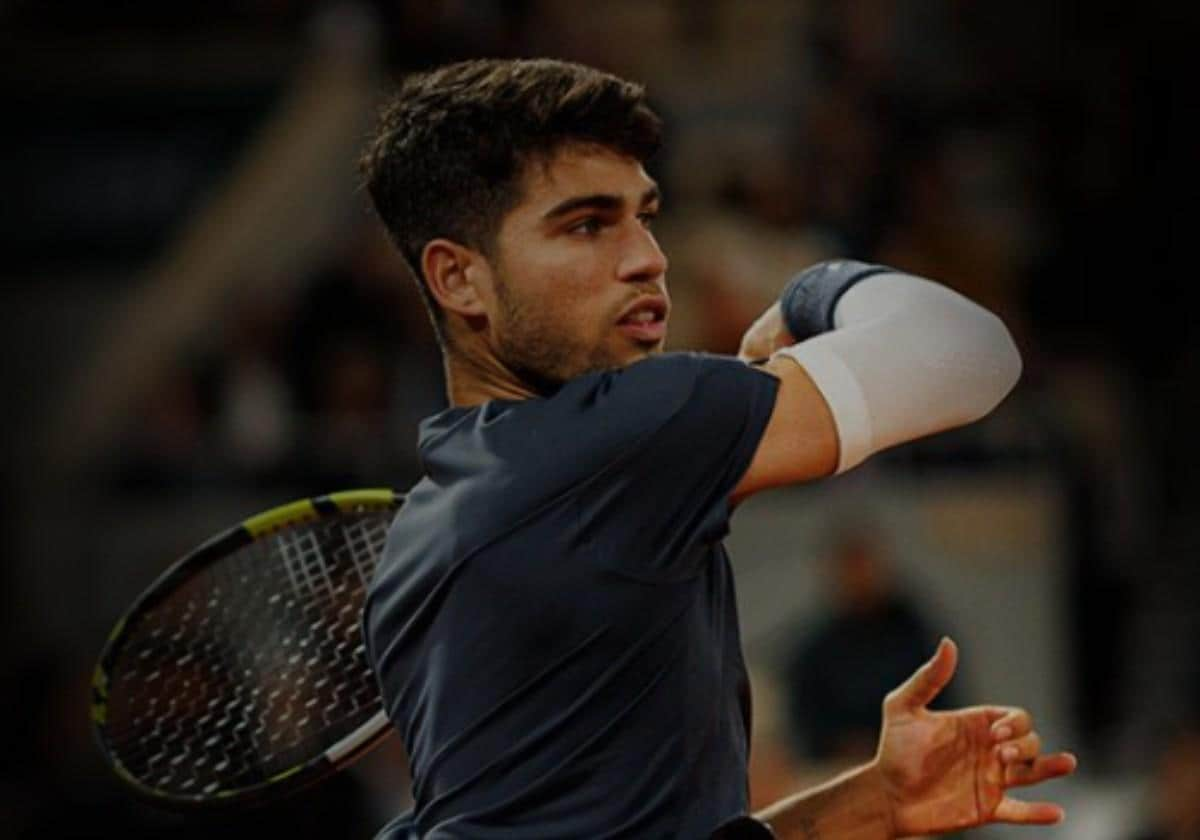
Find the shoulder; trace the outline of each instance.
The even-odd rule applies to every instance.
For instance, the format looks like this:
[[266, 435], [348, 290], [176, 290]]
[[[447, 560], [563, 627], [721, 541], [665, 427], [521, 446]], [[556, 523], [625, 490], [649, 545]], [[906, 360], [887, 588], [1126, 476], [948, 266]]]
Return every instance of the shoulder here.
[[772, 374], [748, 365], [731, 356], [689, 352], [661, 354], [649, 357], [624, 368], [585, 375], [567, 384], [553, 400], [568, 406], [576, 405], [587, 409], [621, 407], [632, 401], [639, 401], [643, 416], [658, 417], [671, 413], [690, 399], [704, 396], [705, 389], [748, 390], [776, 381]]
[[[443, 489], [465, 481], [494, 495], [499, 491], [542, 499], [590, 477], [611, 464], [636, 456], [659, 462], [693, 456], [697, 446], [728, 454], [729, 441], [753, 435], [746, 431], [763, 425], [775, 395], [776, 378], [730, 357], [699, 353], [672, 353], [653, 356], [620, 369], [590, 373], [569, 381], [552, 396], [519, 401], [496, 401], [468, 409], [451, 409], [424, 425], [419, 449], [423, 466], [435, 485]], [[761, 422], [747, 422], [760, 415]]]
[[701, 417], [719, 425], [721, 416], [741, 417], [747, 405], [773, 398], [777, 381], [773, 375], [751, 367], [733, 357], [699, 353], [669, 353], [650, 357], [623, 368], [585, 375], [569, 382], [554, 397], [527, 408], [527, 416], [535, 417], [548, 426], [562, 425], [581, 441], [594, 441], [602, 446], [645, 437], [689, 422], [689, 418]]
[[674, 352], [653, 355], [626, 367], [608, 373], [609, 377], [622, 378], [630, 382], [660, 382], [689, 383], [701, 378], [725, 376], [748, 380], [773, 377], [772, 375], [745, 363], [733, 356], [700, 352]]

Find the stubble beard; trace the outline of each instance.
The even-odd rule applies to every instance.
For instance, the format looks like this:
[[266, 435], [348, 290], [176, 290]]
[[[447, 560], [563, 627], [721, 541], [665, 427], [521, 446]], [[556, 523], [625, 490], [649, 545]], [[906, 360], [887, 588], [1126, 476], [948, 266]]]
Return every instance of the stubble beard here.
[[543, 307], [515, 296], [505, 281], [501, 280], [495, 285], [503, 325], [497, 332], [497, 351], [502, 362], [536, 392], [546, 395], [553, 393], [567, 381], [587, 373], [620, 367], [618, 361], [609, 358], [603, 346], [589, 347], [553, 321], [554, 316]]

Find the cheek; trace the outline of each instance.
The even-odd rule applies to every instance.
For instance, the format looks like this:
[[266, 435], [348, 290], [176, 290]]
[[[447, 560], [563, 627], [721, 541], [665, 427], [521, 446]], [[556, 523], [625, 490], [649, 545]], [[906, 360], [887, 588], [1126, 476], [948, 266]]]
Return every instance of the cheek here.
[[592, 352], [596, 347], [620, 338], [611, 327], [621, 307], [629, 296], [612, 280], [612, 272], [606, 269], [612, 255], [603, 253], [595, 243], [584, 244], [560, 240], [552, 242], [541, 242], [524, 250], [514, 249], [519, 258], [505, 263], [504, 273], [515, 282], [510, 282], [508, 331], [560, 347], [565, 353]]
[[504, 316], [499, 328], [510, 340], [529, 346], [536, 345], [545, 348], [560, 348], [565, 354], [578, 345], [592, 340], [595, 329], [589, 318], [589, 310], [585, 298], [573, 291], [567, 283], [562, 282], [542, 287], [532, 287], [515, 294], [510, 293], [502, 308]]
[[605, 320], [602, 307], [594, 300], [575, 294], [563, 294], [554, 299], [546, 298], [529, 323], [544, 339], [548, 339], [568, 353], [573, 349], [593, 347], [605, 337]]
[[570, 336], [593, 338], [603, 332], [605, 324], [609, 321], [614, 303], [605, 295], [606, 285], [597, 275], [581, 270], [583, 266], [572, 264], [547, 266], [541, 276], [545, 280], [534, 285], [530, 299], [531, 308], [537, 309], [535, 321]]

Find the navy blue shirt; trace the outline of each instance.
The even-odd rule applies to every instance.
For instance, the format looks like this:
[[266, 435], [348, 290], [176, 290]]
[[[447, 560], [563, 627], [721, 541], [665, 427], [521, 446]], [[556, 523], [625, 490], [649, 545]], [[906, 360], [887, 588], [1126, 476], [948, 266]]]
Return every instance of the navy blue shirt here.
[[747, 771], [750, 701], [738, 630], [732, 573], [721, 541], [728, 531], [729, 495], [747, 468], [775, 403], [777, 379], [728, 357], [668, 353], [620, 370], [581, 376], [548, 397], [445, 410], [421, 424], [419, 450], [426, 476], [412, 489], [393, 526], [367, 600], [364, 623], [369, 656], [378, 675], [389, 716], [405, 740], [413, 778], [414, 812], [383, 831], [382, 837], [458, 838], [703, 837], [748, 807]]

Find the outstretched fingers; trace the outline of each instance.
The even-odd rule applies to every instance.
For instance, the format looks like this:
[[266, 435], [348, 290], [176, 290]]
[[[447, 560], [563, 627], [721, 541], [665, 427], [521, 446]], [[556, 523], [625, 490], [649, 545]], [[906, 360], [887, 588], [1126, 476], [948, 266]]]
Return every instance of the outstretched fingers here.
[[1012, 707], [991, 707], [987, 709], [988, 718], [991, 722], [991, 734], [995, 741], [1000, 742], [1023, 736], [1032, 731], [1033, 725], [1032, 717], [1025, 709]]
[[[1037, 756], [1036, 733], [1031, 733], [1007, 747], [1019, 747], [1021, 756], [1004, 765], [1004, 787], [1031, 785], [1071, 774], [1077, 766], [1077, 760], [1071, 753], [1063, 752], [1042, 756]], [[1005, 796], [993, 812], [993, 820], [1006, 823], [1047, 825], [1061, 822], [1065, 817], [1065, 812], [1059, 804], [1048, 802], [1030, 802]], [[1033, 757], [1023, 757], [1031, 752]]]
[[907, 681], [890, 693], [885, 700], [885, 710], [892, 713], [915, 710], [927, 706], [941, 691], [950, 680], [955, 672], [958, 652], [956, 644], [947, 637], [943, 637], [932, 658], [914, 672]]
[[1062, 807], [1054, 803], [1044, 802], [1029, 802], [1004, 796], [994, 813], [993, 821], [1009, 823], [1031, 825], [1049, 825], [1061, 822], [1065, 817], [1065, 813]]
[[1041, 740], [1037, 732], [1029, 732], [1022, 736], [1003, 743], [996, 747], [997, 756], [1003, 763], [1027, 762], [1037, 758], [1041, 748]]
[[1038, 757], [1032, 760], [1008, 764], [1005, 769], [1005, 787], [1032, 785], [1073, 773], [1078, 763], [1076, 757], [1068, 752], [1061, 752]]

